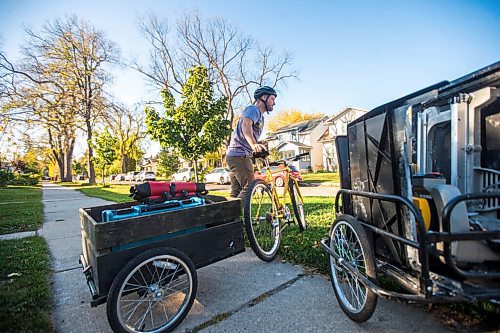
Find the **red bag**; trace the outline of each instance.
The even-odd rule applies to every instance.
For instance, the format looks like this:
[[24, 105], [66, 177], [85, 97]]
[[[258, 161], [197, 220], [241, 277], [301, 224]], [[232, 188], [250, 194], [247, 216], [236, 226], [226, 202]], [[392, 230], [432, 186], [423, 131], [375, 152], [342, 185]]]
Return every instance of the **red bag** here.
[[135, 200], [146, 202], [155, 202], [188, 198], [194, 196], [206, 195], [208, 192], [205, 188], [205, 183], [181, 182], [170, 182], [152, 181], [130, 187], [130, 196]]

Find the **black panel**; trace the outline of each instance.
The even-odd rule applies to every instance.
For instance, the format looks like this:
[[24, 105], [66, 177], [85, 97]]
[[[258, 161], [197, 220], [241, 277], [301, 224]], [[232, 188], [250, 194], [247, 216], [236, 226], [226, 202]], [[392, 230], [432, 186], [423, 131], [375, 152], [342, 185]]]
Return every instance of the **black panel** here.
[[[350, 177], [349, 160], [348, 140], [347, 136], [337, 136], [335, 140], [335, 146], [337, 151], [337, 155], [339, 168], [340, 186], [344, 189], [351, 189]], [[352, 214], [351, 207], [351, 201], [349, 196], [343, 194], [342, 199], [342, 207], [344, 213]]]

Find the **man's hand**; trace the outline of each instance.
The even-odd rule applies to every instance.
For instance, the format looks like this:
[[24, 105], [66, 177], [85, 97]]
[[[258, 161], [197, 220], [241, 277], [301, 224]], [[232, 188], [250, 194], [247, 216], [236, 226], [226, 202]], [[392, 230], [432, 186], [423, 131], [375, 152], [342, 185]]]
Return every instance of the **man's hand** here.
[[266, 149], [268, 148], [264, 145], [259, 143], [255, 143], [257, 144], [252, 144], [252, 151], [255, 152], [260, 152], [268, 150]]

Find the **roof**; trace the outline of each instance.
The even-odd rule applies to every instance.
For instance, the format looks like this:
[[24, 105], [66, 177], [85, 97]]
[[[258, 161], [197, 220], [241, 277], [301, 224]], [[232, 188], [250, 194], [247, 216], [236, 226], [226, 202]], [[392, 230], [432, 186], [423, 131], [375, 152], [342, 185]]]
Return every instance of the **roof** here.
[[322, 134], [318, 140], [318, 142], [329, 142], [333, 141], [334, 137], [330, 134], [329, 128], [327, 128], [323, 134]]
[[284, 126], [279, 128], [270, 135], [270, 137], [274, 136], [276, 134], [285, 132], [296, 131], [300, 133], [304, 133], [309, 132], [315, 128], [317, 126], [323, 121], [327, 119], [327, 117], [322, 117], [324, 118], [320, 118], [308, 120], [293, 124], [286, 125]]
[[365, 113], [369, 111], [364, 109], [353, 107], [345, 107], [345, 108], [341, 110], [335, 114], [330, 118], [329, 118], [327, 122], [329, 123], [333, 123], [336, 120], [348, 113], [352, 111], [360, 111]]
[[312, 149], [312, 147], [308, 145], [299, 142], [291, 141], [286, 141], [277, 146], [278, 151], [279, 150], [284, 146], [287, 144], [291, 144], [296, 146], [300, 148], [308, 149]]

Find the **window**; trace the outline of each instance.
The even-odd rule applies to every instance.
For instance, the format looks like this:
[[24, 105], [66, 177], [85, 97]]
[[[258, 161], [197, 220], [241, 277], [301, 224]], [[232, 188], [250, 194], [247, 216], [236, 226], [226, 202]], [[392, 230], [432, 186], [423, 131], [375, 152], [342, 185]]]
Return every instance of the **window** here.
[[300, 149], [300, 154], [307, 153], [309, 154], [307, 155], [302, 157], [301, 160], [305, 162], [311, 161], [310, 160], [310, 151], [305, 149]]

